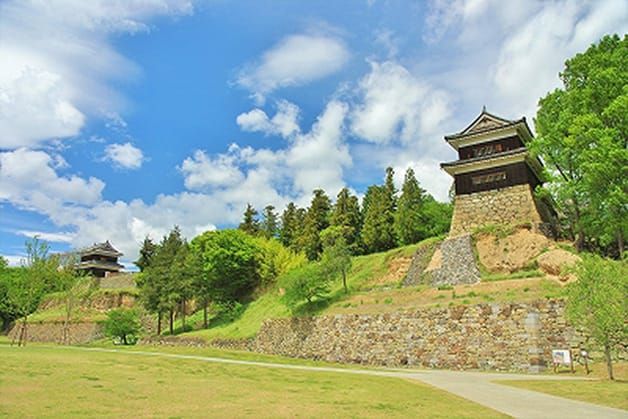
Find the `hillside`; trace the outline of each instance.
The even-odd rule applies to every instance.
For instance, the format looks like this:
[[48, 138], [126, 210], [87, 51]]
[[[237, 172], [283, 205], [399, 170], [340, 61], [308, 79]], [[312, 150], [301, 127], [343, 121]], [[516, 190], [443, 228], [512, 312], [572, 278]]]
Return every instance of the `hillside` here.
[[196, 329], [181, 335], [199, 337], [207, 340], [241, 338], [254, 336], [265, 319], [309, 315], [382, 313], [424, 307], [444, 307], [495, 302], [526, 302], [560, 297], [564, 291], [560, 275], [548, 275], [540, 268], [538, 260], [543, 255], [555, 251], [559, 245], [544, 238], [531, 234], [526, 230], [496, 231], [490, 229], [477, 232], [474, 236], [476, 256], [481, 273], [481, 282], [471, 285], [446, 286], [435, 288], [425, 283], [409, 286], [404, 283], [414, 255], [418, 255], [411, 269], [423, 272], [433, 262], [433, 256], [442, 238], [431, 238], [420, 243], [370, 255], [354, 257], [351, 271], [347, 278], [349, 293], [345, 294], [339, 281], [335, 283], [328, 299], [316, 301], [309, 307], [301, 306], [292, 314], [282, 301], [282, 290], [276, 287], [267, 290], [251, 303], [245, 305], [236, 319], [213, 319], [208, 329], [202, 329], [202, 313], [197, 312], [187, 320]]

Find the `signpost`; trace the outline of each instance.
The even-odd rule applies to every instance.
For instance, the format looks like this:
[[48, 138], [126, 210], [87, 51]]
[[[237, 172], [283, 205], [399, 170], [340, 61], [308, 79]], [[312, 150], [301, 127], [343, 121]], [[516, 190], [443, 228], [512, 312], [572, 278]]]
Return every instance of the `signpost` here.
[[573, 358], [570, 349], [556, 349], [552, 351], [553, 368], [555, 373], [561, 365], [568, 366], [571, 372], [575, 372], [573, 362]]

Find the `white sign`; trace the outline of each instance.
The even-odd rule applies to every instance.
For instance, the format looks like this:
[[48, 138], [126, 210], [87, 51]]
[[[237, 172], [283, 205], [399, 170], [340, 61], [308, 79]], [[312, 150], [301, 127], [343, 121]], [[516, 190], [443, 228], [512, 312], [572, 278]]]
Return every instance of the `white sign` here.
[[557, 350], [552, 350], [552, 355], [553, 363], [555, 364], [570, 365], [571, 363], [571, 355], [569, 350], [564, 349], [561, 349]]

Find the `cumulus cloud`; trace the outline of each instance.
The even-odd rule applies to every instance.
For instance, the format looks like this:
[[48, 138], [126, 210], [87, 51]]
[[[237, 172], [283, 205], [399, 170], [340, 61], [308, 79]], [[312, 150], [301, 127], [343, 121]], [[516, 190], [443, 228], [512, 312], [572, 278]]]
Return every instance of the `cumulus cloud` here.
[[114, 167], [133, 170], [138, 169], [142, 166], [143, 161], [145, 160], [142, 150], [136, 147], [129, 142], [122, 144], [110, 144], [105, 149], [105, 160], [113, 163]]
[[285, 100], [279, 100], [277, 103], [277, 111], [271, 119], [262, 109], [256, 108], [250, 111], [237, 116], [236, 121], [242, 130], [252, 132], [261, 132], [267, 135], [279, 135], [286, 138], [300, 131], [298, 123], [299, 114], [300, 110], [298, 106]]
[[381, 63], [371, 61], [371, 71], [359, 81], [359, 101], [351, 115], [351, 128], [354, 134], [368, 141], [376, 143], [386, 143], [398, 139], [406, 143], [416, 142], [423, 136], [432, 133], [444, 119], [451, 113], [448, 96], [444, 91], [438, 90], [413, 75], [405, 67], [395, 62], [388, 61]]
[[237, 84], [249, 90], [261, 104], [268, 93], [283, 87], [303, 85], [334, 73], [341, 69], [349, 59], [349, 53], [343, 42], [338, 38], [326, 35], [295, 34], [286, 37], [266, 52], [255, 62], [246, 66], [237, 77]]
[[243, 174], [236, 165], [236, 156], [229, 154], [220, 155], [214, 158], [209, 157], [203, 150], [196, 150], [194, 155], [185, 159], [181, 165], [180, 170], [184, 176], [184, 181], [185, 187], [191, 190], [201, 190], [210, 187], [225, 187], [232, 186], [241, 182], [244, 178]]
[[109, 39], [115, 33], [131, 33], [149, 30], [148, 21], [155, 16], [187, 14], [193, 9], [189, 0], [153, 0], [107, 1], [55, 0], [43, 2], [8, 1], [0, 3], [0, 14], [2, 18], [0, 51], [3, 61], [0, 71], [0, 147], [11, 149], [22, 147], [32, 147], [48, 140], [74, 136], [79, 133], [89, 115], [113, 111], [123, 104], [122, 97], [107, 83], [113, 79], [130, 77], [137, 71], [134, 65], [114, 50]]
[[65, 205], [84, 206], [93, 205], [101, 200], [101, 193], [105, 185], [101, 180], [93, 177], [86, 179], [74, 175], [68, 176], [59, 176], [56, 171], [59, 166], [58, 161], [43, 151], [37, 151], [21, 148], [16, 150], [0, 153], [0, 200], [7, 201], [22, 208], [29, 209], [48, 214], [52, 213]]

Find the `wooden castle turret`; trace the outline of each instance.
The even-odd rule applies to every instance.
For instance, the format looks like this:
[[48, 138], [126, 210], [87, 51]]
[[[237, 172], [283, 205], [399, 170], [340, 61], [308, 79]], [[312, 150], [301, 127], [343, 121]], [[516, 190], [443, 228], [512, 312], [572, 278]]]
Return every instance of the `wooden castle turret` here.
[[118, 258], [123, 255], [122, 253], [117, 250], [107, 241], [103, 243], [98, 243], [91, 246], [80, 251], [80, 261], [76, 269], [85, 271], [96, 277], [105, 277], [119, 272], [124, 267], [118, 263]]
[[471, 233], [477, 227], [488, 224], [504, 224], [508, 225], [529, 224], [534, 228], [546, 233], [551, 230], [553, 216], [551, 206], [535, 198], [533, 192], [536, 186], [542, 183], [542, 166], [539, 160], [530, 155], [526, 145], [534, 138], [525, 118], [509, 120], [490, 114], [484, 108], [481, 113], [468, 127], [456, 134], [445, 136], [445, 140], [458, 152], [459, 160], [440, 164], [442, 168], [454, 178], [455, 188], [454, 208], [450, 236], [454, 236]]

